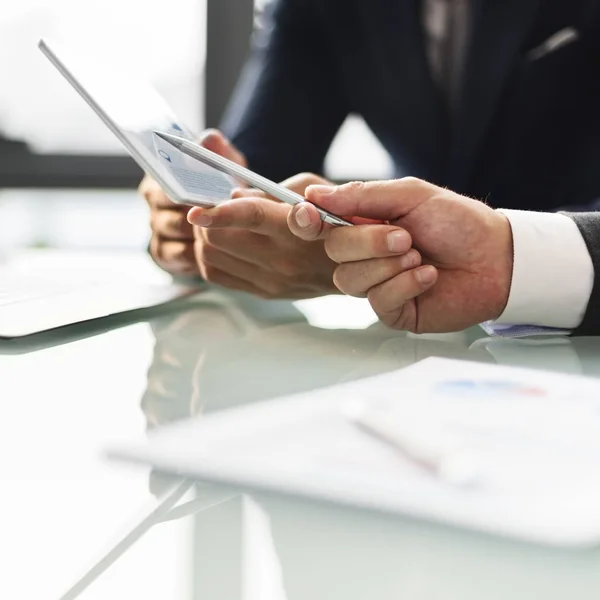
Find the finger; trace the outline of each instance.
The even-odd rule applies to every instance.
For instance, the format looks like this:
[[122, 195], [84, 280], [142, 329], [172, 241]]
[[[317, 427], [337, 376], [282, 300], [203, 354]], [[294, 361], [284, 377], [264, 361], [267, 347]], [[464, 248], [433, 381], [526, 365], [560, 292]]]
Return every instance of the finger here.
[[387, 281], [404, 272], [417, 267], [421, 265], [421, 256], [416, 250], [412, 249], [404, 255], [385, 258], [380, 258], [344, 264], [337, 267], [334, 274], [334, 283], [341, 292], [351, 296], [366, 297], [368, 291], [380, 284]]
[[152, 237], [150, 245], [150, 252], [155, 261], [163, 268], [169, 272], [176, 274], [189, 275], [198, 274], [198, 268], [195, 260], [193, 243], [181, 241], [170, 241], [164, 240], [156, 235]]
[[372, 307], [378, 315], [384, 315], [396, 312], [403, 303], [421, 294], [433, 286], [436, 281], [438, 276], [438, 272], [436, 268], [430, 265], [426, 265], [416, 269], [410, 270], [400, 274], [393, 278], [380, 284], [369, 290], [367, 296]]
[[164, 238], [174, 240], [193, 240], [194, 237], [192, 225], [187, 220], [185, 210], [170, 210], [164, 209], [162, 210], [154, 210], [151, 214], [151, 225], [152, 231]]
[[308, 186], [313, 185], [331, 185], [331, 182], [319, 176], [312, 173], [299, 173], [281, 182], [282, 186], [303, 196]]
[[246, 292], [264, 298], [272, 298], [273, 294], [255, 284], [255, 282], [237, 277], [229, 272], [220, 269], [211, 265], [205, 265], [200, 267], [200, 274], [205, 280], [214, 285], [218, 285], [225, 288], [233, 290]]
[[362, 225], [351, 227], [340, 227], [332, 229], [325, 242], [325, 249], [329, 257], [334, 261], [340, 263], [392, 256], [405, 253], [410, 249], [412, 242], [410, 234], [402, 228], [386, 225]]
[[383, 220], [391, 220], [399, 218], [407, 214], [418, 205], [428, 199], [437, 192], [443, 190], [424, 181], [411, 177], [396, 180], [365, 182], [354, 182], [335, 187], [321, 186], [309, 186], [305, 192], [306, 199], [335, 214], [348, 215]]
[[215, 129], [208, 129], [199, 137], [199, 144], [205, 148], [244, 167], [247, 167], [247, 161], [244, 155], [219, 131]]
[[292, 208], [288, 215], [287, 220], [288, 227], [293, 234], [303, 240], [311, 241], [325, 237], [332, 227], [322, 221], [316, 207], [307, 202], [296, 205]]
[[196, 238], [196, 243], [210, 245], [217, 249], [230, 255], [262, 268], [270, 264], [273, 260], [275, 252], [271, 238], [249, 231], [238, 229], [209, 229], [194, 227], [194, 231]]
[[286, 222], [287, 215], [290, 209], [287, 205], [270, 201], [262, 198], [245, 198], [225, 202], [215, 207], [209, 208], [193, 207], [188, 214], [189, 222], [200, 227], [221, 228], [235, 228], [246, 229], [264, 235], [272, 236], [279, 235], [290, 235]]
[[253, 188], [235, 188], [231, 193], [231, 199], [238, 199], [251, 197], [272, 198], [266, 193], [260, 190]]
[[195, 245], [195, 256], [201, 274], [206, 281], [213, 283], [218, 283], [213, 280], [215, 273], [225, 273], [237, 279], [251, 284], [256, 289], [261, 291], [263, 295], [274, 296], [280, 291], [278, 282], [272, 274], [254, 264], [229, 254], [211, 245], [197, 241]]

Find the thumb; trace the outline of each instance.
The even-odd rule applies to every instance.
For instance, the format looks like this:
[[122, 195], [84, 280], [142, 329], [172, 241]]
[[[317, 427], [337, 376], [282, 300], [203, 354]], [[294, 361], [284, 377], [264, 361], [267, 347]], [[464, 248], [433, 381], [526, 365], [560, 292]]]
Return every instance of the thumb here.
[[213, 129], [207, 129], [199, 138], [198, 143], [205, 148], [241, 166], [246, 167], [247, 165], [247, 161], [245, 157], [219, 130]]
[[330, 186], [314, 185], [307, 188], [305, 195], [307, 200], [335, 214], [349, 215], [384, 221], [391, 221], [406, 215], [417, 206], [432, 196], [439, 188], [424, 181], [411, 177], [396, 180], [365, 182], [353, 182], [339, 186]]
[[313, 241], [317, 239], [322, 238], [331, 226], [326, 224], [321, 220], [317, 208], [308, 202], [301, 202], [293, 207], [288, 214], [288, 227], [294, 235], [306, 241]]

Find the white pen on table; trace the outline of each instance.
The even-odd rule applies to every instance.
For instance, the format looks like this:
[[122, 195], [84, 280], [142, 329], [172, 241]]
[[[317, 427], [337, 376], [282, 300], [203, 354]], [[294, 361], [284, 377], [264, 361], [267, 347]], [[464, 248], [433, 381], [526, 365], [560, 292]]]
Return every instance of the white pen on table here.
[[477, 484], [480, 478], [480, 469], [473, 457], [456, 446], [445, 443], [439, 434], [431, 433], [427, 435], [423, 430], [411, 429], [410, 419], [400, 425], [397, 418], [392, 421], [393, 413], [369, 406], [366, 402], [351, 402], [342, 407], [342, 415], [361, 431], [377, 441], [390, 447], [405, 458], [446, 483], [462, 487]]

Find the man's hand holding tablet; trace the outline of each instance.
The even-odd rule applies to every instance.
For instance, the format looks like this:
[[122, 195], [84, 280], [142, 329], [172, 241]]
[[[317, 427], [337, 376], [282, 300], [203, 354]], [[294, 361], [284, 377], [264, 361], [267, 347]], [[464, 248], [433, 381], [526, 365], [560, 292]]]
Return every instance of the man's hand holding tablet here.
[[[147, 201], [150, 211], [151, 235], [150, 252], [156, 263], [168, 272], [178, 275], [200, 275], [200, 270], [194, 254], [194, 233], [192, 225], [187, 221], [187, 213], [190, 207], [172, 201], [157, 181], [147, 174], [138, 186], [138, 191]], [[200, 137], [198, 141], [204, 147], [242, 166], [246, 166], [246, 158], [217, 130], [207, 130]]]
[[[231, 200], [213, 208], [191, 208], [171, 202], [154, 180], [146, 176], [140, 185], [140, 192], [147, 199], [151, 212], [152, 234], [151, 253], [158, 264], [168, 271], [176, 274], [199, 275], [208, 282], [268, 298], [307, 298], [339, 292], [332, 281], [335, 263], [328, 258], [321, 240], [306, 242], [291, 234], [287, 225], [289, 206], [256, 189], [239, 189], [234, 191]], [[202, 146], [244, 167], [246, 162], [243, 156], [219, 131], [211, 130], [199, 138]], [[330, 184], [327, 180], [313, 174], [299, 174], [280, 184], [294, 192], [303, 195], [307, 186], [314, 184]]]

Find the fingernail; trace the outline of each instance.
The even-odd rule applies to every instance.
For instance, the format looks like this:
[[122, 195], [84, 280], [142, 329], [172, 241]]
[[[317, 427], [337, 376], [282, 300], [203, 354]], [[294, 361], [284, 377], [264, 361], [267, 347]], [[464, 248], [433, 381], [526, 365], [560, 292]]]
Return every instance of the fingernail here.
[[319, 185], [312, 185], [308, 188], [319, 195], [327, 195], [332, 194], [335, 188], [333, 186]]
[[196, 217], [193, 223], [199, 226], [204, 227], [210, 226], [213, 220], [211, 216], [204, 213], [202, 213]]
[[402, 252], [407, 251], [409, 242], [407, 233], [403, 231], [391, 231], [387, 236], [387, 242], [388, 248], [390, 252]]
[[418, 281], [424, 286], [432, 284], [435, 279], [436, 275], [435, 269], [431, 266], [426, 266], [416, 271], [415, 275]]
[[420, 265], [421, 259], [420, 255], [415, 250], [411, 250], [411, 251], [407, 253], [403, 259], [405, 262], [405, 269], [411, 269]]
[[305, 207], [300, 207], [295, 215], [295, 220], [297, 224], [301, 228], [306, 228], [311, 225], [311, 221], [309, 213]]

